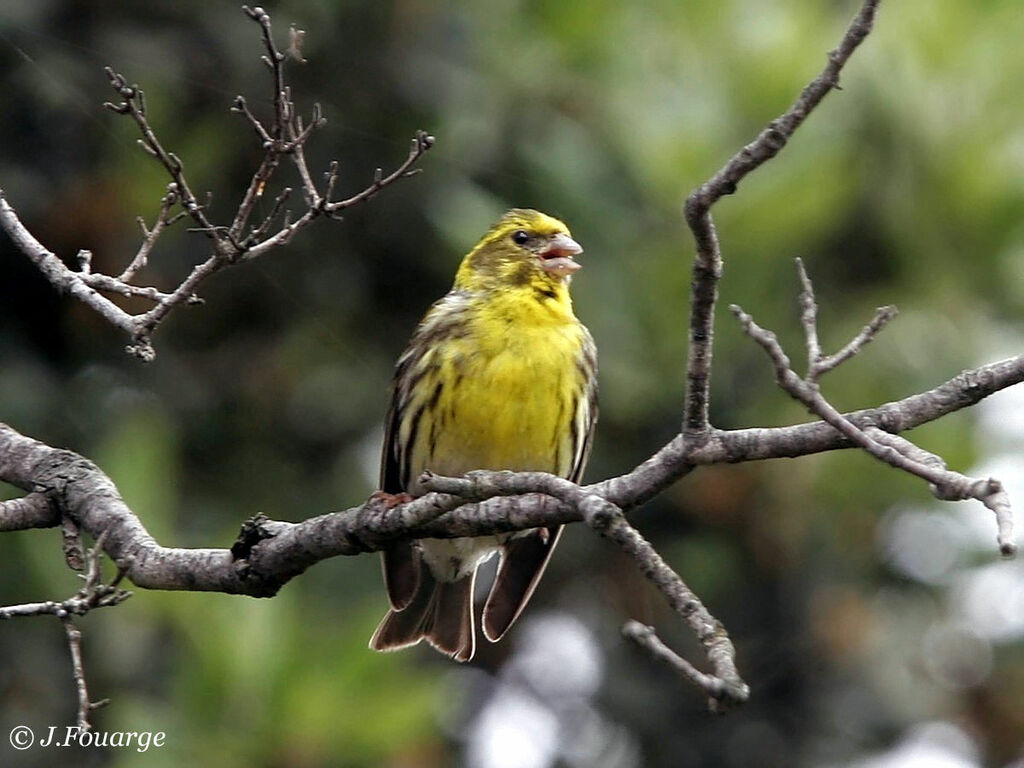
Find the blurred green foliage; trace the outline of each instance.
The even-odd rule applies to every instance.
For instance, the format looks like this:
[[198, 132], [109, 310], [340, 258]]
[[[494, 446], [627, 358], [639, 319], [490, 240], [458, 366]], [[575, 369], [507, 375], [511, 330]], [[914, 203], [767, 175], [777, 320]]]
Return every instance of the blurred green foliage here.
[[[320, 101], [329, 121], [306, 153], [314, 170], [339, 160], [341, 193], [364, 187], [376, 166], [397, 165], [417, 127], [438, 136], [423, 171], [334, 223], [321, 222], [284, 251], [219, 275], [204, 287], [205, 306], [179, 310], [156, 335], [157, 361], [144, 366], [121, 352], [126, 341], [83, 307], [57, 296], [5, 239], [0, 244], [0, 420], [51, 444], [69, 447], [99, 462], [161, 543], [225, 547], [252, 513], [293, 520], [356, 504], [372, 490], [391, 365], [420, 314], [447, 289], [461, 254], [508, 206], [533, 206], [564, 218], [587, 250], [574, 301], [601, 349], [602, 417], [589, 479], [626, 471], [675, 434], [680, 420], [692, 247], [680, 213], [685, 196], [788, 105], [823, 64], [855, 10], [853, 2], [758, 0], [610, 2], [292, 0], [267, 5], [282, 43], [290, 22], [306, 30], [305, 64], [288, 64], [297, 103], [305, 110]], [[627, 615], [654, 622], [678, 648], [693, 642], [630, 565], [583, 531], [570, 531], [531, 610], [553, 605], [584, 618], [607, 654], [600, 710], [636, 739], [649, 766], [839, 765], [889, 745], [912, 723], [940, 717], [958, 721], [976, 738], [984, 765], [1006, 765], [1019, 751], [1024, 730], [1024, 653], [1020, 640], [998, 646], [991, 674], [970, 686], [944, 686], [913, 665], [945, 590], [913, 583], [885, 565], [878, 524], [894, 504], [926, 504], [923, 485], [849, 452], [757, 465], [698, 471], [636, 515], [637, 522], [730, 629], [754, 697], [746, 710], [713, 721], [698, 696], [620, 644], [615, 630]], [[921, 390], [1019, 346], [1024, 294], [1024, 103], [1017, 95], [1024, 70], [1024, 18], [1018, 0], [906, 0], [884, 3], [877, 26], [830, 95], [785, 151], [714, 209], [726, 259], [721, 304], [740, 303], [800, 357], [793, 256], [802, 255], [818, 288], [823, 343], [834, 349], [857, 331], [879, 304], [897, 303], [902, 315], [871, 347], [826, 380], [825, 392], [841, 409], [865, 407]], [[0, 751], [4, 765], [180, 765], [345, 766], [437, 766], [462, 764], [458, 710], [470, 681], [427, 650], [377, 656], [364, 646], [385, 605], [375, 557], [321, 563], [272, 600], [151, 592], [82, 620], [91, 693], [113, 701], [95, 720], [103, 730], [165, 730], [168, 746], [145, 753], [56, 754]], [[213, 219], [228, 220], [260, 152], [249, 127], [226, 110], [237, 92], [266, 115], [269, 89], [256, 27], [233, 4], [7, 0], [0, 7], [0, 187], [38, 239], [66, 259], [89, 247], [97, 270], [117, 273], [137, 247], [136, 215], [152, 220], [168, 180], [135, 144], [134, 126], [100, 108], [110, 95], [101, 68], [108, 63], [145, 88], [151, 119], [165, 145], [181, 156], [194, 189], [211, 191]], [[56, 622], [38, 619], [0, 625], [0, 727], [70, 723], [74, 701], [62, 632]], [[712, 416], [719, 427], [785, 424], [808, 418], [777, 391], [763, 355], [719, 308]], [[75, 589], [52, 531], [0, 536], [0, 602], [61, 598]], [[205, 239], [179, 225], [162, 238], [144, 280], [173, 286], [204, 253]], [[964, 471], [982, 454], [970, 413], [921, 429], [915, 438]], [[498, 671], [517, 638], [481, 652], [479, 667]], [[903, 659], [906, 684], [898, 701], [879, 678]]]

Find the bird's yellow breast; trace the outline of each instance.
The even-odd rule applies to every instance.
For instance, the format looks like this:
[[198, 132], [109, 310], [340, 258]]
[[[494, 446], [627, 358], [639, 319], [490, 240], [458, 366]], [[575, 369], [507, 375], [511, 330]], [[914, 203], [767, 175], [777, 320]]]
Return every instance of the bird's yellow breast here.
[[433, 404], [426, 403], [431, 420], [418, 430], [412, 457], [412, 477], [426, 468], [443, 475], [459, 475], [473, 469], [539, 470], [567, 476], [574, 458], [572, 423], [584, 384], [578, 363], [584, 331], [573, 314], [567, 294], [555, 296], [538, 295], [532, 288], [524, 287], [487, 300], [471, 313], [463, 334], [444, 340], [430, 351], [442, 385], [432, 391]]

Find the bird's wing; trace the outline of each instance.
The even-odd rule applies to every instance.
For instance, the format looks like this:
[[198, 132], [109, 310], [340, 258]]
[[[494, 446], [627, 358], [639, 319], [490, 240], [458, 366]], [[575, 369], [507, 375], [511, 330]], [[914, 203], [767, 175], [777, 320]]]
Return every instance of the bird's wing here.
[[382, 448], [381, 465], [379, 483], [380, 489], [386, 493], [395, 494], [405, 492], [406, 489], [401, 477], [400, 456], [400, 448], [397, 444], [400, 430], [402, 387], [400, 383], [411, 363], [407, 353], [402, 356], [396, 369], [392, 390], [390, 407], [386, 418], [384, 440]]
[[[398, 443], [401, 429], [401, 406], [406, 388], [402, 383], [407, 382], [409, 370], [414, 364], [415, 345], [411, 343], [406, 352], [400, 357], [395, 373], [390, 406], [386, 419], [379, 484], [382, 491], [391, 495], [406, 492], [407, 478], [402, 477], [402, 457], [405, 452]], [[407, 607], [416, 595], [422, 578], [422, 565], [420, 553], [410, 540], [394, 544], [381, 552], [384, 580], [391, 607], [397, 612]]]
[[578, 402], [572, 425], [575, 451], [573, 465], [567, 477], [572, 483], [580, 483], [591, 451], [599, 411], [598, 400], [598, 386], [596, 346], [588, 330], [583, 326], [584, 340], [580, 362], [580, 369], [585, 381], [584, 390]]
[[[411, 476], [413, 469], [411, 462], [418, 424], [423, 412], [422, 406], [412, 417], [412, 425], [403, 444], [402, 426], [412, 402], [416, 385], [427, 369], [429, 356], [437, 342], [452, 332], [453, 325], [461, 322], [468, 297], [465, 292], [452, 291], [435, 303], [424, 317], [397, 363], [393, 382], [391, 402], [386, 422], [381, 462], [380, 489], [389, 494], [411, 492], [416, 478]], [[422, 560], [418, 547], [411, 542], [400, 542], [381, 553], [385, 583], [392, 609], [399, 611], [408, 606], [416, 594], [422, 579]]]

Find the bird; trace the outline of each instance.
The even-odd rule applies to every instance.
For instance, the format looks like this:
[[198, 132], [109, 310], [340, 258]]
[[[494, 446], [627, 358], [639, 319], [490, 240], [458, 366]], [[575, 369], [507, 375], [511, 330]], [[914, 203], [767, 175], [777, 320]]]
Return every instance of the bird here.
[[[382, 454], [379, 492], [396, 503], [425, 494], [419, 477], [426, 471], [453, 477], [478, 469], [548, 472], [579, 483], [590, 453], [598, 414], [597, 351], [591, 334], [574, 313], [569, 289], [582, 249], [561, 220], [532, 209], [512, 208], [495, 223], [461, 261], [451, 290], [428, 309], [396, 364]], [[382, 567], [390, 608], [370, 640], [371, 649], [389, 652], [425, 641], [460, 663], [472, 660], [476, 647], [474, 591], [477, 567], [497, 553], [500, 563], [481, 612], [482, 635], [494, 643], [504, 636], [530, 599], [560, 537], [562, 525], [496, 535], [448, 539], [429, 538], [397, 543], [382, 551]]]

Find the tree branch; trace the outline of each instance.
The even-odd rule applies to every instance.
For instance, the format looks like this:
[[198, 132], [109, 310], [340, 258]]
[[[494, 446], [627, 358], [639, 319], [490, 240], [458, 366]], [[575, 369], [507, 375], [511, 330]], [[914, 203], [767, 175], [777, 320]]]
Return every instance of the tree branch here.
[[[209, 591], [267, 597], [320, 560], [380, 550], [398, 539], [432, 537], [447, 538], [490, 534], [586, 521], [587, 499], [609, 502], [624, 512], [637, 508], [699, 465], [800, 456], [854, 446], [848, 437], [828, 423], [816, 422], [783, 427], [712, 431], [708, 438], [692, 444], [681, 434], [629, 473], [583, 487], [546, 473], [477, 472], [463, 478], [424, 477], [425, 485], [436, 490], [411, 502], [390, 508], [380, 499], [292, 524], [258, 517], [247, 523], [232, 549], [188, 549], [159, 546], [122, 499], [112, 481], [91, 462], [70, 451], [52, 448], [0, 423], [0, 480], [33, 492], [23, 501], [0, 503], [0, 531], [60, 525], [60, 515], [46, 511], [49, 506], [59, 510], [95, 538], [104, 533], [103, 550], [138, 588]], [[995, 392], [1024, 381], [1024, 355], [966, 371], [931, 390], [874, 408], [843, 414], [844, 419], [863, 429], [874, 427], [891, 434], [907, 430], [974, 404]], [[714, 700], [740, 700], [739, 689], [728, 673], [728, 663], [712, 660], [716, 678], [733, 686], [724, 693], [697, 681]], [[724, 636], [708, 649], [731, 660]], [[14, 615], [39, 613], [38, 603]], [[705, 626], [712, 626], [715, 619], [700, 617]]]
[[[0, 480], [47, 497], [93, 537], [111, 528], [103, 549], [137, 586], [154, 589], [180, 589], [266, 596], [315, 563], [326, 558], [375, 551], [400, 538], [470, 536], [583, 521], [583, 512], [545, 492], [566, 480], [541, 473], [486, 473], [493, 491], [482, 485], [472, 498], [493, 494], [481, 502], [436, 492], [388, 510], [372, 502], [295, 523], [261, 521], [254, 539], [232, 552], [226, 549], [179, 549], [159, 546], [121, 499], [113, 483], [93, 463], [72, 452], [51, 447], [23, 435], [6, 425], [0, 425]], [[582, 493], [604, 499], [629, 512], [699, 465], [801, 456], [853, 446], [849, 439], [829, 424], [817, 422], [784, 427], [718, 430], [692, 449], [681, 434], [629, 473], [581, 488]], [[971, 405], [994, 392], [1024, 381], [1024, 355], [965, 372], [934, 389], [874, 408], [844, 414], [844, 418], [860, 427], [876, 426], [889, 433], [905, 431]], [[59, 524], [59, 516], [25, 515], [22, 506], [6, 502], [0, 506], [0, 531]], [[498, 490], [522, 495], [496, 498]]]
[[798, 376], [774, 334], [758, 326], [751, 317], [735, 304], [731, 308], [746, 333], [763, 348], [773, 362], [779, 386], [831, 426], [851, 443], [883, 462], [928, 481], [936, 498], [947, 500], [977, 499], [994, 512], [997, 520], [997, 538], [1001, 553], [1009, 557], [1017, 552], [1013, 537], [1013, 519], [1008, 497], [999, 481], [992, 478], [974, 479], [946, 470], [944, 461], [914, 446], [902, 437], [877, 438], [883, 431], [858, 426], [835, 409], [821, 394], [817, 378], [853, 355], [874, 336], [896, 311], [890, 307], [880, 309], [873, 321], [835, 356], [823, 359], [817, 339], [815, 300], [811, 283], [799, 259], [797, 266], [803, 288], [801, 295], [802, 316], [808, 351], [808, 375], [804, 378]]
[[50, 528], [60, 524], [61, 516], [60, 511], [44, 493], [32, 492], [23, 497], [0, 502], [0, 532], [31, 529], [36, 528]]
[[108, 704], [108, 699], [92, 702], [89, 696], [85, 676], [81, 644], [82, 635], [71, 617], [84, 615], [95, 608], [117, 605], [130, 597], [132, 593], [117, 587], [123, 575], [119, 573], [109, 585], [103, 583], [101, 564], [104, 535], [100, 535], [94, 547], [85, 554], [84, 586], [73, 596], [61, 602], [42, 602], [0, 607], [0, 620], [30, 616], [53, 615], [59, 618], [65, 631], [72, 663], [72, 674], [77, 693], [78, 705], [76, 723], [84, 731], [90, 730], [89, 712]]
[[[695, 594], [660, 556], [654, 548], [627, 520], [621, 509], [613, 503], [563, 478], [541, 472], [473, 471], [460, 478], [441, 477], [428, 472], [418, 480], [424, 488], [468, 500], [480, 501], [495, 497], [539, 492], [555, 498], [576, 511], [595, 532], [615, 543], [634, 560], [641, 571], [661, 592], [671, 606], [688, 624], [702, 644], [715, 671], [713, 676], [700, 673], [683, 676], [710, 696], [712, 709], [721, 710], [742, 704], [749, 697], [749, 688], [740, 677], [735, 665], [735, 653], [724, 627], [710, 613]], [[634, 622], [629, 622], [622, 630], [627, 633]], [[697, 671], [689, 663], [680, 659], [683, 665]]]
[[123, 283], [130, 283], [138, 272], [147, 265], [150, 252], [161, 234], [164, 228], [173, 224], [185, 215], [185, 211], [171, 217], [170, 210], [179, 202], [175, 184], [168, 184], [167, 193], [161, 200], [160, 210], [152, 228], [147, 228], [144, 219], [140, 216], [137, 220], [143, 235], [143, 241], [138, 251], [129, 264], [116, 279]]
[[136, 319], [82, 281], [79, 275], [68, 268], [59, 257], [47, 249], [27, 230], [5, 198], [4, 191], [0, 188], [0, 226], [7, 234], [17, 248], [36, 265], [47, 279], [59, 292], [67, 294], [81, 301], [95, 311], [108, 322], [134, 337], [137, 332], [137, 323]]
[[[615, 542], [635, 560], [642, 573], [655, 584], [672, 607], [687, 623], [703, 646], [708, 660], [715, 674], [684, 674], [685, 678], [699, 687], [710, 697], [709, 705], [712, 710], [720, 712], [744, 704], [749, 697], [749, 688], [739, 675], [735, 663], [735, 649], [724, 627], [705, 607], [696, 595], [668, 565], [649, 542], [627, 522], [621, 510], [605, 500], [602, 504], [592, 502], [583, 510], [588, 524], [603, 536]], [[634, 622], [629, 622], [622, 628], [625, 635], [635, 634]], [[657, 639], [652, 628], [646, 637], [648, 648], [654, 647], [652, 639]], [[591, 495], [590, 499], [603, 501]]]
[[[139, 145], [161, 164], [171, 179], [152, 229], [139, 217], [143, 240], [138, 250], [118, 277], [90, 272], [91, 253], [79, 251], [79, 271], [70, 270], [59, 257], [46, 249], [24, 226], [0, 192], [0, 227], [9, 234], [16, 247], [32, 261], [55, 288], [80, 300], [132, 339], [127, 351], [147, 362], [156, 357], [151, 337], [160, 324], [179, 306], [201, 303], [196, 292], [206, 280], [224, 268], [264, 254], [291, 241], [296, 234], [322, 215], [339, 219], [341, 211], [370, 199], [383, 189], [418, 172], [412, 168], [433, 145], [433, 137], [422, 131], [417, 132], [407, 158], [391, 173], [384, 175], [379, 169], [370, 185], [346, 199], [331, 201], [338, 164], [331, 163], [326, 195], [317, 192], [302, 149], [315, 131], [325, 124], [319, 105], [314, 105], [310, 122], [305, 126], [299, 117], [283, 72], [287, 56], [274, 43], [269, 15], [262, 8], [242, 7], [247, 16], [259, 24], [273, 87], [274, 118], [268, 129], [249, 109], [244, 97], [238, 96], [231, 110], [242, 114], [255, 131], [264, 153], [228, 226], [215, 224], [187, 182], [182, 160], [162, 144], [148, 117], [144, 91], [109, 66], [105, 70], [119, 101], [103, 105], [115, 113], [129, 117], [140, 130]], [[166, 228], [183, 217], [192, 218], [195, 230], [209, 238], [213, 250], [177, 287], [167, 290], [133, 284], [138, 274], [148, 263], [157, 240]], [[308, 209], [293, 221], [288, 217], [278, 231], [270, 233], [290, 190], [277, 194], [271, 213], [258, 225], [246, 232], [251, 214], [286, 154], [292, 158], [303, 184]], [[151, 300], [155, 306], [139, 314], [128, 313], [100, 292]], [[291, 29], [289, 51], [300, 62], [301, 30]]]
[[828, 356], [823, 355], [818, 339], [817, 326], [817, 306], [812, 285], [801, 258], [795, 260], [802, 289], [800, 294], [801, 320], [804, 330], [808, 356], [807, 380], [813, 382], [855, 355], [875, 337], [898, 313], [897, 309], [891, 305], [878, 308], [874, 317], [851, 341], [835, 354]]
[[839, 46], [828, 54], [828, 62], [824, 69], [804, 90], [788, 111], [771, 122], [756, 139], [738, 152], [715, 174], [690, 194], [685, 205], [685, 216], [696, 244], [691, 293], [685, 408], [682, 432], [691, 435], [704, 435], [709, 431], [708, 411], [713, 339], [713, 319], [718, 285], [723, 267], [720, 245], [710, 210], [721, 197], [735, 193], [741, 180], [779, 153], [802, 123], [832, 89], [839, 87], [839, 75], [846, 62], [872, 29], [879, 0], [866, 0], [847, 30]]

